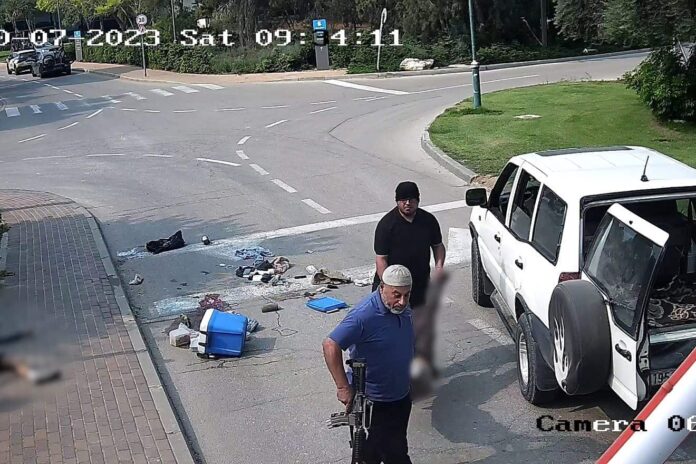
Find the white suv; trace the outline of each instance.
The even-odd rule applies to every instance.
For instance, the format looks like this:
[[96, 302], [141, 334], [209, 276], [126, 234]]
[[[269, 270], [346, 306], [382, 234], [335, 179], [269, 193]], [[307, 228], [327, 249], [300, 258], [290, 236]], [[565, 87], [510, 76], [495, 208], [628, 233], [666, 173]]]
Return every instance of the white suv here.
[[595, 392], [607, 384], [633, 409], [657, 389], [696, 346], [696, 170], [658, 152], [640, 147], [610, 147], [602, 148], [557, 150], [517, 156], [508, 161], [489, 196], [484, 188], [468, 189], [466, 196], [471, 211], [473, 301], [483, 306], [495, 306], [517, 344], [518, 378], [522, 395], [534, 405], [553, 399], [560, 389], [570, 396]]

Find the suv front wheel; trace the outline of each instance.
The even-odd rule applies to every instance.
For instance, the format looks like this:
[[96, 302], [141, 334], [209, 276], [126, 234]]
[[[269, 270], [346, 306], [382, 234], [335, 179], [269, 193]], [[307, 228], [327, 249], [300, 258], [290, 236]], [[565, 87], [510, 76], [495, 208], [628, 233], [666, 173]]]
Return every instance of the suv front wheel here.
[[542, 390], [539, 386], [548, 385], [555, 385], [555, 378], [554, 373], [544, 361], [531, 329], [530, 316], [526, 313], [519, 318], [516, 333], [516, 345], [518, 357], [517, 364], [518, 381], [521, 393], [526, 400], [532, 404], [537, 405], [549, 402], [558, 396], [559, 390], [557, 386]]

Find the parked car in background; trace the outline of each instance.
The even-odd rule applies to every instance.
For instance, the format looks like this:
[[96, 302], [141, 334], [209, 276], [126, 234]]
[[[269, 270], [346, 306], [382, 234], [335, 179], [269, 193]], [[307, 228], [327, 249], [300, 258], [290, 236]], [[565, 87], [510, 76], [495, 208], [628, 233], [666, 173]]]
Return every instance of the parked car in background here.
[[30, 71], [33, 63], [36, 58], [36, 51], [32, 49], [28, 50], [25, 50], [13, 52], [9, 55], [6, 61], [7, 74], [14, 73], [18, 75], [25, 71]]
[[472, 237], [472, 290], [475, 303], [496, 307], [516, 343], [519, 387], [524, 398], [535, 405], [548, 401], [561, 391], [569, 395], [592, 394], [607, 385], [633, 410], [658, 389], [696, 346], [696, 170], [655, 150], [639, 147], [609, 147], [539, 152], [513, 157], [503, 170], [490, 194], [479, 188], [467, 190], [467, 204], [474, 206], [469, 224]]
[[51, 45], [35, 48], [36, 56], [31, 68], [33, 76], [42, 78], [50, 74], [71, 74], [71, 61], [64, 51], [62, 47]]

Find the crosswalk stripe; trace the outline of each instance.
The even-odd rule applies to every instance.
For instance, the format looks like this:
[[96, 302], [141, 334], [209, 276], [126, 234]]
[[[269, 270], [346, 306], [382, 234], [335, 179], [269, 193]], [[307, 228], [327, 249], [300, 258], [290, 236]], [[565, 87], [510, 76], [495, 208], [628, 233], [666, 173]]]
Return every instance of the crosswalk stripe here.
[[34, 114], [38, 114], [43, 113], [38, 105], [30, 105], [31, 109], [32, 109]]
[[219, 90], [225, 88], [221, 86], [214, 84], [192, 84], [199, 87], [201, 87], [212, 90]]
[[59, 101], [60, 102], [54, 102], [55, 105], [59, 110], [64, 111], [68, 109], [68, 108], [64, 103]]
[[182, 85], [180, 86], [176, 86], [172, 87], [172, 88], [180, 91], [186, 93], [194, 93], [199, 92], [198, 90]]
[[14, 107], [9, 107], [4, 109], [8, 117], [12, 117], [19, 116], [20, 114], [18, 108]]
[[127, 92], [126, 95], [128, 95], [134, 98], [139, 101], [141, 100], [145, 100], [147, 98], [133, 92]]
[[120, 103], [122, 102], [113, 98], [109, 95], [105, 95], [101, 97], [105, 99], [110, 103], [115, 104]]
[[174, 95], [174, 94], [165, 90], [161, 89], [151, 89], [150, 91], [157, 94], [164, 96], [169, 96]]

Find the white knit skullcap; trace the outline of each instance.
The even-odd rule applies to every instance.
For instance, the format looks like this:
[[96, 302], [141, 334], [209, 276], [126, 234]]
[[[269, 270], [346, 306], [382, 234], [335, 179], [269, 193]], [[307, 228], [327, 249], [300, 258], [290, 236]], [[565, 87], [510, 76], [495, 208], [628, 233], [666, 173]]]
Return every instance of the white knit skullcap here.
[[407, 287], [412, 285], [412, 277], [410, 272], [404, 265], [391, 265], [384, 270], [382, 277], [382, 282], [386, 285], [397, 287]]

